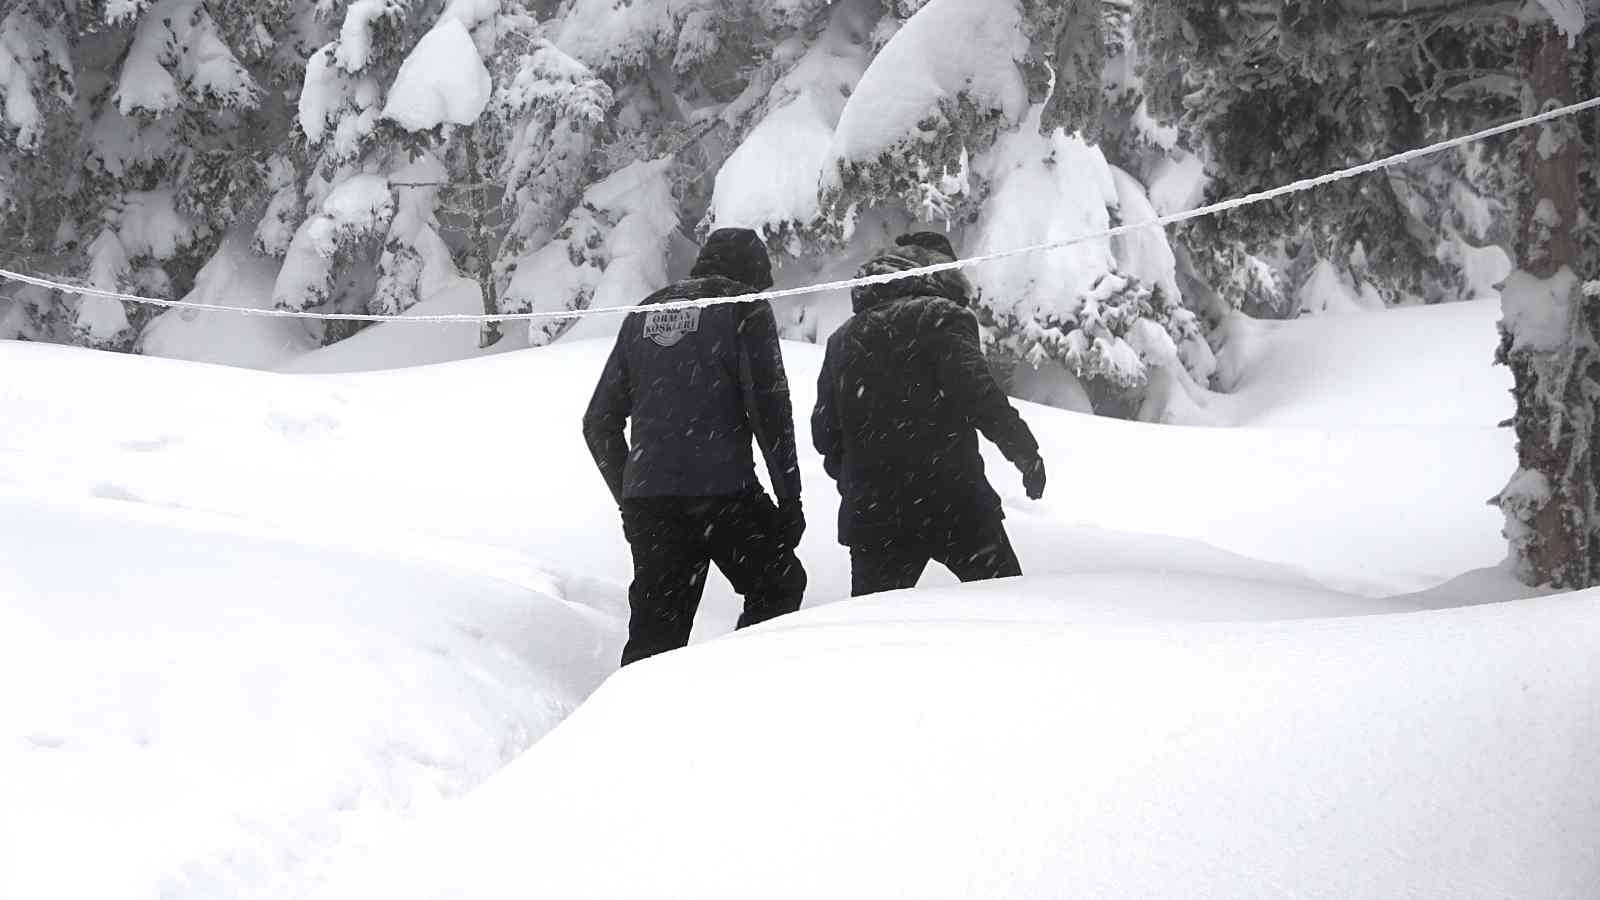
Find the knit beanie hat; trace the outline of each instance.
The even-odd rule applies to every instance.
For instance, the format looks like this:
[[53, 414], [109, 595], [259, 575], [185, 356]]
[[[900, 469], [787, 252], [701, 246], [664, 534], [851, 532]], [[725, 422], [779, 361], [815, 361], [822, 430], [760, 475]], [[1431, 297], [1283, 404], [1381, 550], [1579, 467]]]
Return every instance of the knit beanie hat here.
[[736, 228], [725, 228], [711, 232], [691, 272], [691, 277], [721, 276], [746, 284], [758, 291], [765, 290], [773, 285], [770, 260], [766, 249], [759, 235], [750, 229]]

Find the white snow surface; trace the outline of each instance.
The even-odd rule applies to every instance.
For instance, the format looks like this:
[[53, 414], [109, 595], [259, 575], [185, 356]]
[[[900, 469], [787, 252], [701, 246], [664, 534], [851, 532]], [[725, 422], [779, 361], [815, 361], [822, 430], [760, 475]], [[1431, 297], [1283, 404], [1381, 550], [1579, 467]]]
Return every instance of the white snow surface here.
[[[615, 677], [548, 738], [465, 800], [410, 834], [365, 875], [350, 875], [322, 895], [400, 898], [585, 896], [632, 897], [1204, 898], [1589, 897], [1600, 880], [1600, 853], [1591, 837], [1600, 817], [1600, 785], [1590, 775], [1600, 736], [1593, 700], [1600, 687], [1600, 596], [1590, 594], [1428, 613], [1198, 625], [1085, 624], [1058, 611], [1063, 594], [1018, 601], [992, 616], [980, 591], [886, 599], [824, 617], [803, 613], [747, 636], [646, 662]], [[1122, 577], [1074, 579], [1061, 588], [1111, 609], [1138, 583]], [[1256, 593], [1235, 583], [1226, 595]]]
[[1580, 280], [1569, 267], [1564, 266], [1551, 278], [1539, 278], [1524, 270], [1514, 271], [1506, 281], [1501, 297], [1506, 326], [1514, 336], [1513, 351], [1546, 352], [1556, 349], [1571, 339], [1571, 318], [1578, 299]]
[[1371, 284], [1357, 285], [1348, 274], [1329, 260], [1323, 259], [1317, 262], [1310, 276], [1298, 290], [1299, 312], [1304, 315], [1352, 313], [1381, 310], [1384, 306], [1384, 301]]
[[[1500, 515], [1484, 504], [1515, 467], [1504, 369], [1490, 368], [1498, 306], [1491, 301], [1272, 323], [1235, 319], [1218, 357], [1235, 393], [1211, 399], [1223, 429], [1143, 425], [1018, 404], [1040, 440], [1051, 478], [1044, 502], [1026, 501], [1016, 472], [990, 449], [985, 456], [1028, 579], [963, 588], [934, 566], [918, 591], [847, 603], [848, 556], [832, 539], [837, 496], [802, 437], [808, 530], [800, 552], [812, 579], [801, 615], [729, 639], [738, 598], [713, 574], [689, 650], [630, 668], [502, 774], [456, 802], [546, 731], [613, 671], [625, 618], [629, 548], [577, 427], [617, 319], [589, 322], [595, 336], [536, 350], [475, 352], [476, 326], [462, 326], [439, 351], [430, 327], [389, 323], [275, 367], [334, 372], [479, 356], [455, 363], [351, 374], [287, 375], [30, 343], [0, 343], [0, 468], [0, 678], [28, 688], [0, 714], [0, 764], [24, 777], [0, 782], [0, 896], [330, 897], [659, 896], [1404, 896], [1436, 883], [1449, 896], [1580, 896], [1600, 875], [1590, 840], [1600, 816], [1584, 765], [1596, 752], [1594, 619], [1588, 597], [1444, 612], [1422, 610], [1521, 596], [1504, 571]], [[800, 431], [814, 398], [820, 348], [784, 344]], [[460, 279], [412, 311], [471, 310], [476, 290]], [[268, 280], [241, 267], [201, 278], [256, 287]]]
[[[286, 319], [267, 319], [243, 316], [234, 313], [191, 310], [165, 310], [146, 326], [140, 337], [142, 353], [167, 358], [268, 368], [285, 365], [316, 348], [317, 344], [303, 323]], [[271, 308], [278, 265], [252, 251], [247, 233], [236, 232], [229, 235], [196, 277], [195, 287], [182, 300], [255, 309]]]
[[465, 24], [460, 18], [446, 17], [421, 38], [403, 63], [389, 92], [383, 115], [411, 131], [423, 131], [445, 124], [467, 125], [476, 121], [486, 107], [493, 92], [492, 79]]

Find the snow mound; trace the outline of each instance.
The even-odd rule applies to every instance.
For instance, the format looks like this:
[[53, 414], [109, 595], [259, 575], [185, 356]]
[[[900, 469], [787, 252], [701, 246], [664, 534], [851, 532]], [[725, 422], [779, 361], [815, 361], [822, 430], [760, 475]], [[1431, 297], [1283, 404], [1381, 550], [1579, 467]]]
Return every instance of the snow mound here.
[[[247, 316], [234, 313], [190, 310], [168, 310], [159, 314], [141, 333], [139, 351], [148, 355], [201, 362], [268, 368], [299, 359], [317, 345], [302, 323], [284, 319]], [[247, 234], [230, 234], [198, 274], [193, 288], [184, 301], [257, 309], [272, 308], [272, 289], [278, 268], [273, 261], [251, 252]]]
[[[339, 551], [334, 536], [312, 532], [304, 544], [243, 523], [144, 504], [128, 486], [107, 482], [95, 489], [99, 499], [65, 504], [0, 494], [0, 676], [13, 687], [0, 728], [7, 777], [0, 784], [0, 896], [19, 897], [272, 898], [302, 896], [338, 858], [371, 846], [403, 820], [476, 785], [559, 722], [613, 668], [621, 623], [568, 600], [564, 580], [534, 570], [520, 584], [418, 561], [417, 555]], [[83, 847], [94, 847], [95, 864], [82, 866]]]
[[1255, 320], [1235, 313], [1220, 331], [1218, 386], [1231, 393], [1220, 401], [1231, 407], [1233, 421], [1243, 425], [1329, 429], [1443, 427], [1491, 428], [1514, 413], [1508, 369], [1493, 364], [1501, 306], [1495, 299], [1417, 307], [1402, 307], [1375, 313], [1281, 321]]
[[425, 131], [446, 123], [468, 125], [476, 121], [486, 107], [492, 94], [492, 79], [465, 24], [460, 18], [448, 17], [443, 19], [419, 41], [403, 63], [388, 96], [383, 115], [411, 131]]
[[[978, 596], [933, 622], [915, 612], [897, 621], [882, 604], [862, 622], [844, 613], [824, 623], [805, 613], [749, 634], [647, 662], [616, 675], [553, 734], [475, 792], [323, 895], [401, 898], [570, 896], [731, 898], [976, 897], [1587, 897], [1600, 880], [1600, 783], [1589, 777], [1600, 739], [1593, 699], [1600, 687], [1600, 598], [1591, 594], [1448, 611], [1298, 622], [1093, 627], [995, 618]], [[1079, 593], [1111, 606], [1127, 586], [1108, 578]]]

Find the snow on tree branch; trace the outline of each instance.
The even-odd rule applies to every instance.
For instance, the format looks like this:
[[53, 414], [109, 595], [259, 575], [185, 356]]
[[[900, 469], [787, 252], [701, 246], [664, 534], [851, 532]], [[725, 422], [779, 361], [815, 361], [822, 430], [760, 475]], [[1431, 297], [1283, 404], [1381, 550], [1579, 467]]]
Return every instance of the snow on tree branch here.
[[142, 113], [160, 117], [178, 108], [186, 98], [223, 108], [247, 108], [257, 104], [261, 88], [221, 38], [216, 24], [200, 0], [159, 0], [140, 20], [132, 45], [120, 72], [113, 101], [124, 116]]
[[492, 81], [466, 25], [459, 18], [444, 18], [421, 39], [405, 60], [389, 92], [383, 115], [411, 131], [425, 131], [443, 124], [467, 125], [476, 121], [488, 104], [492, 90]]
[[70, 103], [76, 98], [75, 73], [66, 39], [59, 29], [47, 27], [27, 5], [14, 6], [0, 23], [0, 98], [4, 105], [5, 124], [18, 150], [29, 154], [37, 149], [46, 124], [41, 109], [41, 94], [51, 95], [63, 104]]
[[1027, 56], [1028, 42], [1022, 31], [1022, 12], [1017, 0], [930, 0], [893, 36], [867, 69], [840, 116], [822, 176], [823, 207], [836, 226], [848, 233], [853, 210], [898, 197], [915, 216], [920, 210], [928, 180], [958, 173], [963, 153], [974, 154], [986, 149], [1001, 132], [1017, 125], [1028, 110], [1028, 91], [1018, 64]]

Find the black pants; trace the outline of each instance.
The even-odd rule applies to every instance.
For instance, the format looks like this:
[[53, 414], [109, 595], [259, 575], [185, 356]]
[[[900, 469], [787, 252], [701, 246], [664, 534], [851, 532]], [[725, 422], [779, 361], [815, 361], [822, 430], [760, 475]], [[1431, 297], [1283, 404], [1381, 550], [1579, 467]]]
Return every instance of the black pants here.
[[850, 547], [852, 570], [852, 597], [887, 591], [915, 587], [929, 561], [938, 561], [964, 582], [1019, 576], [1023, 573], [1002, 521], [994, 520], [974, 527], [958, 529], [945, 536], [931, 541], [917, 538], [888, 539]]
[[629, 637], [621, 659], [622, 665], [687, 645], [711, 561], [715, 564], [746, 602], [736, 627], [743, 628], [799, 609], [808, 577], [793, 549], [782, 544], [775, 530], [776, 507], [760, 489], [736, 495], [701, 498], [659, 497], [626, 500], [623, 504], [624, 529], [633, 555], [634, 579], [629, 591], [630, 609]]

